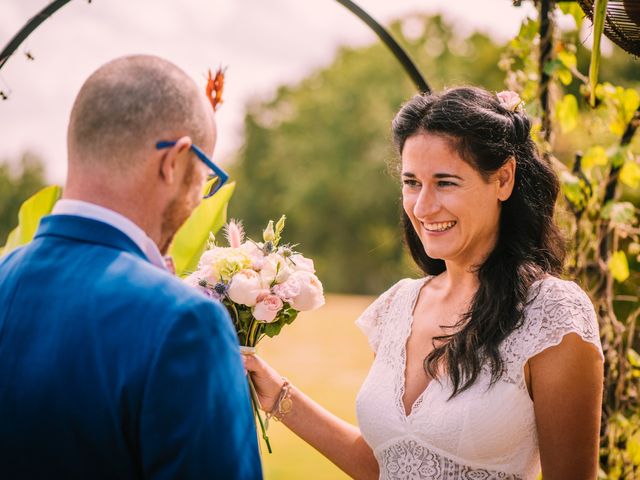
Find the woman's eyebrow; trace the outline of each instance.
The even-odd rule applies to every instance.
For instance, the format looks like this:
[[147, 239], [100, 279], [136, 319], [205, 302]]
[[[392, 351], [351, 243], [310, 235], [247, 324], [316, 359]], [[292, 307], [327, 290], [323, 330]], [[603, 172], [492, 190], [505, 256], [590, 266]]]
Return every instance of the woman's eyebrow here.
[[440, 179], [449, 178], [453, 178], [461, 180], [463, 180], [463, 178], [457, 175], [448, 173], [436, 173], [432, 176], [435, 178]]

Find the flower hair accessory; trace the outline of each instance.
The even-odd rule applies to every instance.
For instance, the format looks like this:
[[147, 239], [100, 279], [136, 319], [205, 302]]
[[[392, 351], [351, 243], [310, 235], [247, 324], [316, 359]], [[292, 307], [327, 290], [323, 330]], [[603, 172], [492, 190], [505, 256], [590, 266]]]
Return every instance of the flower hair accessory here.
[[496, 94], [498, 100], [501, 106], [510, 112], [523, 113], [524, 109], [524, 103], [520, 97], [516, 92], [509, 90], [505, 90], [507, 91], [502, 91]]

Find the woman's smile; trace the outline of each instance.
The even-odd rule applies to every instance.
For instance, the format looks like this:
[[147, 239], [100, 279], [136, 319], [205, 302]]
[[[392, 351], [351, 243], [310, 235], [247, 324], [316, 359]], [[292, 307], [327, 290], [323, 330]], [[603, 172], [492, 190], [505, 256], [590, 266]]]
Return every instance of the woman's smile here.
[[432, 222], [428, 223], [422, 222], [421, 223], [424, 229], [429, 233], [443, 233], [453, 228], [457, 223], [456, 221], [446, 221], [444, 222]]

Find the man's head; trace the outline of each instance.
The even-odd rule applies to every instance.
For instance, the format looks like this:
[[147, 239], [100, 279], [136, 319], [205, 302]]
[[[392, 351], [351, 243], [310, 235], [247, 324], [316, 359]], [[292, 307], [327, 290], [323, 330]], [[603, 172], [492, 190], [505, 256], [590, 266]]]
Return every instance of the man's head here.
[[[124, 214], [140, 225], [153, 238], [164, 253], [176, 231], [199, 202], [202, 187], [208, 173], [206, 166], [199, 161], [190, 149], [192, 143], [197, 145], [210, 155], [215, 145], [215, 124], [212, 110], [204, 95], [189, 76], [175, 65], [157, 57], [140, 55], [120, 58], [106, 64], [93, 73], [82, 86], [72, 109], [68, 132], [69, 169], [65, 196], [101, 204]], [[157, 141], [176, 141], [175, 146], [160, 150], [156, 149]]]

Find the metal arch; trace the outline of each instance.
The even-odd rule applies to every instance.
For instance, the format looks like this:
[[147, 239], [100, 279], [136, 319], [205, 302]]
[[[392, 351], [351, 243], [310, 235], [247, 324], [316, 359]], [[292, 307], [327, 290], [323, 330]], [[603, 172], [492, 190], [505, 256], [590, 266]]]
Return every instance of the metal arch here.
[[430, 93], [431, 89], [415, 64], [406, 52], [396, 41], [386, 29], [374, 19], [370, 15], [351, 0], [336, 0], [362, 20], [365, 24], [371, 28], [385, 45], [392, 53], [410, 77], [415, 85], [421, 93]]
[[55, 0], [48, 5], [42, 10], [28, 21], [25, 25], [9, 42], [5, 47], [0, 54], [0, 68], [1, 70], [10, 57], [21, 44], [34, 30], [54, 13], [70, 1], [71, 0]]
[[[431, 90], [426, 81], [414, 63], [405, 51], [396, 41], [386, 29], [375, 20], [365, 11], [351, 0], [336, 0], [359, 18], [376, 33], [376, 34], [398, 61], [421, 93], [429, 93]], [[5, 47], [0, 54], [0, 71], [11, 56], [28, 36], [41, 24], [62, 7], [72, 0], [54, 0], [37, 14], [30, 19], [25, 25], [9, 42]]]

